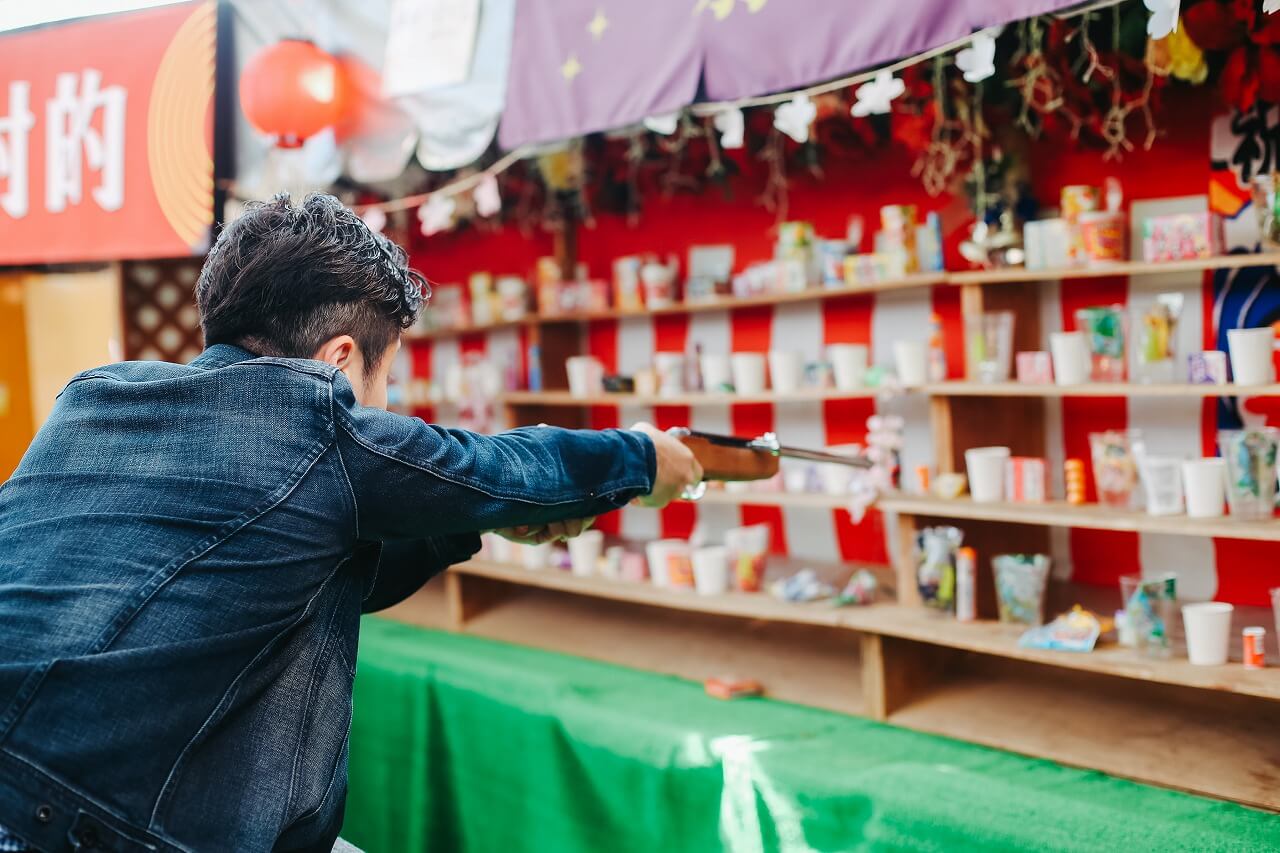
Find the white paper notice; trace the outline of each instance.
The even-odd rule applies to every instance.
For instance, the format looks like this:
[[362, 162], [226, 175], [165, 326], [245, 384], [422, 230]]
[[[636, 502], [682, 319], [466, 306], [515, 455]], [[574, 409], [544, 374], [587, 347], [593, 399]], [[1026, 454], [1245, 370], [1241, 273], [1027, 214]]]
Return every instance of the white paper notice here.
[[474, 52], [481, 0], [392, 0], [390, 26], [382, 77], [384, 97], [394, 97], [462, 83], [468, 79]]

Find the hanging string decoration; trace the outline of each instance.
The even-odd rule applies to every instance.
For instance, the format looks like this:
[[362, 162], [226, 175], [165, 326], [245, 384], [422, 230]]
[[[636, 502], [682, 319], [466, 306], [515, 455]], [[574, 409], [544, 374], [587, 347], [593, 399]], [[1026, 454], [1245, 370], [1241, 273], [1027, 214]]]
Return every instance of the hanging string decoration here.
[[1078, 138], [1081, 124], [1078, 115], [1065, 104], [1062, 77], [1048, 60], [1044, 51], [1045, 31], [1042, 19], [1032, 18], [1018, 23], [1017, 46], [1010, 64], [1020, 72], [1005, 84], [1019, 96], [1020, 106], [1015, 123], [1032, 138], [1039, 138], [1044, 126], [1045, 117], [1059, 116], [1067, 121], [1071, 139]]
[[765, 187], [756, 202], [775, 215], [776, 220], [780, 222], [786, 221], [789, 205], [789, 190], [786, 172], [786, 153], [783, 133], [775, 127], [757, 158], [767, 166]]
[[945, 59], [939, 58], [933, 61], [932, 80], [934, 122], [930, 140], [913, 165], [912, 175], [921, 181], [926, 192], [932, 197], [940, 195], [952, 182], [965, 155], [965, 143], [968, 136], [968, 129], [962, 121], [948, 116], [946, 100], [946, 88]]

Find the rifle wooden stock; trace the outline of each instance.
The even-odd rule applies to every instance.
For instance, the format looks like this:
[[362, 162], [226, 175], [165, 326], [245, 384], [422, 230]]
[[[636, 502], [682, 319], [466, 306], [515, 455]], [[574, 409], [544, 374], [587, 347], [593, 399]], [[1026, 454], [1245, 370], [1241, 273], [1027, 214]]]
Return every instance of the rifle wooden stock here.
[[779, 468], [779, 458], [772, 453], [762, 450], [738, 448], [716, 444], [703, 437], [692, 435], [679, 438], [694, 454], [703, 469], [705, 480], [736, 481], [746, 481], [767, 479], [775, 475]]

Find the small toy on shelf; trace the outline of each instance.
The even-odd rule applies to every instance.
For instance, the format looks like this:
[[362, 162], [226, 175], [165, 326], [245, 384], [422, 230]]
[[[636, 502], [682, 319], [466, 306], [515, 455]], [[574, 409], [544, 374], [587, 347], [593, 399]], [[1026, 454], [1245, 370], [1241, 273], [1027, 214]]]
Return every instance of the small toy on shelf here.
[[762, 696], [764, 692], [764, 686], [754, 679], [742, 679], [730, 677], [718, 677], [704, 680], [704, 690], [708, 695], [721, 700], [728, 700]]
[[949, 526], [928, 527], [919, 531], [916, 537], [916, 580], [921, 599], [925, 605], [937, 609], [949, 611], [953, 609], [955, 600], [956, 566], [957, 553], [963, 539], [963, 533], [957, 528]]
[[865, 569], [860, 569], [853, 574], [837, 596], [834, 603], [838, 606], [859, 605], [866, 605], [874, 602], [878, 586], [878, 581], [873, 573]]

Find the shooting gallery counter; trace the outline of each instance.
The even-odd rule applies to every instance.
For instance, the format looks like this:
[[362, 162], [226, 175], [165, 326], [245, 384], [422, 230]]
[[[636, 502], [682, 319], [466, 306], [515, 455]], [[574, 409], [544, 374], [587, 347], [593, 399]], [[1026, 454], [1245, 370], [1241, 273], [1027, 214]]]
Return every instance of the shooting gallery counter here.
[[[1180, 657], [1160, 662], [1114, 646], [1087, 654], [1019, 649], [1016, 631], [993, 622], [960, 623], [894, 602], [850, 608], [780, 602], [761, 594], [706, 595], [474, 560], [456, 567], [381, 618], [367, 620], [361, 646], [352, 752], [352, 825], [388, 843], [371, 849], [422, 849], [421, 837], [453, 850], [449, 832], [477, 838], [474, 849], [523, 849], [501, 833], [531, 831], [542, 818], [567, 834], [564, 849], [645, 849], [655, 836], [668, 839], [662, 849], [703, 849], [719, 815], [768, 826], [790, 813], [818, 849], [841, 848], [830, 832], [865, 833], [891, 847], [904, 837], [935, 838], [933, 849], [949, 849], [963, 833], [1028, 849], [1083, 849], [1099, 840], [1062, 834], [1067, 826], [1152, 833], [1141, 849], [1223, 849], [1230, 838], [1194, 840], [1185, 830], [1266, 831], [1280, 847], [1280, 817], [1056, 766], [1055, 762], [1267, 809], [1280, 811], [1280, 668], [1194, 667]], [[692, 760], [682, 752], [729, 735], [782, 737], [761, 747], [789, 785], [755, 779], [760, 815], [733, 798], [762, 756]], [[701, 680], [724, 675], [758, 679], [771, 699], [723, 702], [702, 696]], [[1188, 820], [1163, 843], [1162, 815], [1188, 815], [1182, 809], [1213, 811], [1213, 820]], [[1066, 585], [1059, 594], [1089, 604], [1114, 592]], [[941, 735], [1050, 761], [1037, 761], [928, 736]], [[424, 790], [409, 797], [384, 792], [404, 778]], [[578, 823], [628, 837], [603, 844]], [[993, 770], [976, 785], [972, 769], [951, 773], [953, 762]], [[557, 793], [529, 794], [526, 771]], [[379, 832], [416, 833], [406, 848]], [[483, 820], [481, 802], [495, 806], [502, 819]], [[1261, 609], [1237, 608], [1240, 619], [1260, 618]], [[492, 792], [511, 787], [519, 807]], [[436, 630], [424, 634], [389, 620]]]
[[[377, 853], [426, 850], [577, 851], [845, 850], [852, 849], [945, 850], [983, 849], [1057, 851], [1111, 849], [1185, 851], [1274, 849], [1280, 834], [1280, 819], [1270, 814], [842, 714], [768, 699], [719, 701], [679, 678], [372, 617], [364, 623], [357, 675], [345, 838]], [[620, 643], [655, 645], [647, 652], [657, 660], [688, 652], [689, 632], [661, 642], [657, 631], [625, 638], [610, 632], [596, 638], [601, 651]], [[1183, 734], [1149, 718], [1117, 725], [1124, 730], [1152, 730], [1135, 748], [1176, 751]], [[1082, 720], [1062, 736], [1117, 727], [1089, 717], [1099, 710], [1086, 696], [1074, 711]], [[1052, 705], [999, 707], [1011, 697], [997, 693], [986, 696], [998, 717], [1041, 714]], [[437, 619], [442, 603], [429, 592], [398, 615]], [[763, 649], [748, 636], [739, 655], [727, 650], [724, 663], [742, 664]], [[836, 678], [817, 648], [818, 676]], [[1274, 744], [1255, 743], [1256, 752], [1275, 754]], [[568, 635], [591, 631], [594, 626], [567, 626]], [[977, 706], [960, 704], [951, 713], [974, 713]], [[858, 681], [852, 661], [842, 681]]]

